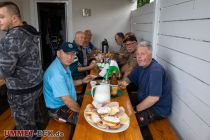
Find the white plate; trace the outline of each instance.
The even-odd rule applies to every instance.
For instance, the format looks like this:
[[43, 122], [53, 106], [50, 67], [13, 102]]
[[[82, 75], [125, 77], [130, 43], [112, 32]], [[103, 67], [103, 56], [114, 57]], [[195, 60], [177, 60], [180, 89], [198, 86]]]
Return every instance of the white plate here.
[[84, 112], [84, 116], [86, 120], [89, 124], [97, 129], [101, 130], [102, 131], [112, 133], [116, 133], [124, 131], [128, 129], [130, 122], [130, 120], [128, 124], [122, 124], [122, 126], [120, 128], [116, 129], [108, 129], [110, 128], [103, 129], [99, 127], [95, 124], [91, 122], [88, 121], [87, 116]]

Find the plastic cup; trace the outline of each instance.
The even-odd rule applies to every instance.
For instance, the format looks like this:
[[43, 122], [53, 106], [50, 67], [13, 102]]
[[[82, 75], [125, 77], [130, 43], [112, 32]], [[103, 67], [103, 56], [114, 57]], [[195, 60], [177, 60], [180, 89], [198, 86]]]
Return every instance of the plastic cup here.
[[118, 92], [118, 85], [111, 85], [111, 94], [112, 96], [116, 96]]

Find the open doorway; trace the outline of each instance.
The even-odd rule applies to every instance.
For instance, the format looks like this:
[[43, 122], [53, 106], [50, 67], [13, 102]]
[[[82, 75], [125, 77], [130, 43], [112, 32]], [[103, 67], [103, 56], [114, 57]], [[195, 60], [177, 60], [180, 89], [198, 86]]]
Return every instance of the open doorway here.
[[67, 38], [66, 35], [66, 10], [66, 3], [48, 3], [38, 2], [37, 5], [38, 21], [39, 29], [41, 33], [41, 43], [42, 57], [43, 69], [45, 70], [50, 64], [54, 59], [56, 56], [56, 50], [60, 43]]

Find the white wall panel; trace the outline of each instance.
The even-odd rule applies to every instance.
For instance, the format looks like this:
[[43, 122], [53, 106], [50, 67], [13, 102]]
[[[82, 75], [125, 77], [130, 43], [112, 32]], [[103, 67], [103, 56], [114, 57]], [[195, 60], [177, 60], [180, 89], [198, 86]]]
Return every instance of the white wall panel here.
[[[173, 122], [172, 123], [183, 139], [195, 140], [203, 138], [203, 140], [208, 140], [210, 137], [210, 133], [209, 135], [210, 128], [208, 124], [209, 118], [208, 119], [209, 113], [209, 105], [206, 106], [204, 110], [202, 109], [201, 108], [206, 104], [201, 101], [203, 100], [196, 97], [190, 96], [190, 94], [197, 94], [198, 97], [202, 96], [202, 91], [198, 90], [203, 88], [204, 88], [207, 93], [209, 96], [205, 96], [208, 97], [207, 102], [209, 103], [210, 94], [210, 87], [206, 88], [205, 89], [202, 85], [201, 87], [201, 82], [194, 79], [190, 76], [181, 70], [175, 67], [160, 57], [158, 57], [158, 61], [162, 64], [170, 75], [172, 80], [172, 85], [173, 89], [172, 93], [173, 97], [173, 104], [172, 113], [169, 119]], [[188, 129], [183, 130], [183, 128], [185, 128], [188, 127]], [[202, 115], [197, 113], [203, 112]], [[196, 110], [200, 109], [201, 110], [196, 112]], [[196, 88], [200, 89], [196, 90]], [[192, 103], [188, 103], [191, 102], [192, 100]], [[184, 84], [187, 83], [187, 85]], [[182, 123], [184, 124], [179, 124]]]
[[182, 4], [190, 1], [195, 1], [193, 0], [161, 0], [160, 2], [160, 6], [161, 8], [170, 7], [174, 5]]
[[183, 86], [182, 85], [178, 83], [178, 81], [173, 80], [173, 89], [175, 93], [176, 91], [176, 95], [182, 100], [182, 102], [188, 106], [190, 110], [191, 110], [202, 120], [209, 126], [210, 126], [210, 106], [208, 106], [198, 98], [194, 96], [192, 96], [193, 94]]
[[210, 1], [208, 0], [197, 0], [195, 1], [191, 1], [181, 4], [177, 5], [173, 5], [173, 6], [161, 9], [161, 12], [160, 21], [179, 20], [194, 19], [209, 18], [210, 16], [210, 7], [209, 9]]
[[201, 40], [210, 41], [210, 33], [207, 27], [210, 27], [210, 19], [206, 20], [198, 20], [182, 21], [166, 22], [162, 22], [160, 25], [159, 32], [160, 34], [176, 36], [182, 37], [195, 39], [197, 40]]
[[140, 8], [139, 8], [136, 10], [132, 12], [132, 16], [135, 16], [133, 17], [137, 16], [147, 14], [153, 13], [154, 11], [154, 5], [155, 7], [154, 3], [149, 3], [151, 4], [146, 4], [146, 5]]
[[152, 42], [152, 40], [153, 34], [150, 32], [139, 31], [135, 31], [135, 35], [137, 36], [138, 41], [142, 41], [143, 40], [147, 41]]
[[133, 29], [137, 31], [141, 31], [153, 33], [153, 24], [133, 24]]
[[[165, 61], [169, 62], [168, 61], [168, 60], [159, 56], [157, 57], [159, 58], [158, 60], [164, 67], [167, 71], [170, 71], [170, 75], [172, 78], [172, 79], [176, 81], [185, 88], [190, 91], [190, 93], [201, 101], [209, 107], [210, 107], [210, 86], [205, 84], [199, 80], [193, 77], [179, 68], [178, 67], [174, 68], [173, 67], [170, 63], [166, 63]], [[161, 60], [163, 59], [164, 61]]]
[[210, 44], [209, 42], [205, 42], [193, 40], [190, 39], [180, 38], [170, 36], [166, 36], [160, 35], [159, 37], [158, 44], [165, 46], [171, 49], [173, 49], [191, 56], [196, 57], [199, 59], [202, 59], [206, 61], [210, 62], [210, 54], [209, 56], [210, 48]]
[[150, 3], [132, 12], [131, 21], [132, 21], [131, 26], [132, 26], [131, 28], [132, 30], [130, 31], [134, 32], [139, 42], [140, 41], [145, 40], [151, 42], [152, 42], [153, 38], [154, 26], [154, 10], [155, 5], [154, 3]]
[[210, 85], [210, 76], [207, 76], [207, 75], [210, 71], [210, 63], [200, 60], [190, 56], [185, 55], [181, 53], [171, 50], [167, 48], [161, 47], [159, 46], [158, 48], [157, 55], [168, 60], [169, 62], [178, 67], [186, 72], [190, 74], [198, 79], [199, 79], [209, 85]]
[[[144, 6], [143, 8], [139, 9], [132, 13], [132, 19], [133, 23], [147, 23], [153, 19], [151, 25], [139, 24], [133, 24], [132, 29], [138, 38], [150, 41], [152, 41], [154, 27], [150, 26], [158, 25], [158, 34], [156, 35], [157, 39], [157, 51], [156, 55], [159, 62], [164, 65], [172, 80], [173, 92], [173, 100], [172, 113], [170, 117], [170, 120], [180, 135], [183, 140], [195, 140], [199, 139], [206, 140], [210, 140], [210, 78], [209, 74], [210, 68], [210, 33], [209, 29], [210, 25], [210, 7], [209, 9], [210, 1], [208, 0], [160, 0], [160, 15], [158, 19], [158, 13], [156, 18], [152, 16], [157, 9], [151, 10], [151, 8]], [[158, 21], [153, 21], [155, 18]], [[152, 32], [149, 31], [150, 27]]]
[[144, 15], [134, 17], [133, 19], [133, 23], [153, 23], [154, 18], [154, 14], [152, 13]]
[[[184, 130], [184, 139], [189, 140], [198, 140], [198, 138], [203, 140], [206, 139], [207, 139], [208, 135], [206, 132], [208, 132], [209, 128], [194, 114], [195, 113], [191, 111], [186, 104], [183, 103], [177, 96], [173, 96], [173, 101], [176, 106], [177, 107], [172, 109], [175, 110], [176, 110], [176, 117], [179, 117], [173, 119], [181, 119], [183, 123], [184, 124], [180, 124], [179, 128], [183, 128]], [[199, 131], [195, 130], [198, 128], [199, 128]]]

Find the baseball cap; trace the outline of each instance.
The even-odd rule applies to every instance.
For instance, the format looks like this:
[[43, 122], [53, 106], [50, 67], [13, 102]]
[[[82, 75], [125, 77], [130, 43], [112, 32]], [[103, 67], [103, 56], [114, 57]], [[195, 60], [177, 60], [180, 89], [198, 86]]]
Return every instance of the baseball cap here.
[[124, 39], [123, 43], [126, 43], [128, 41], [136, 41], [137, 42], [136, 36], [135, 35], [132, 35], [128, 36]]
[[64, 42], [59, 46], [58, 50], [62, 50], [61, 49], [65, 52], [76, 52], [76, 50], [71, 42]]

